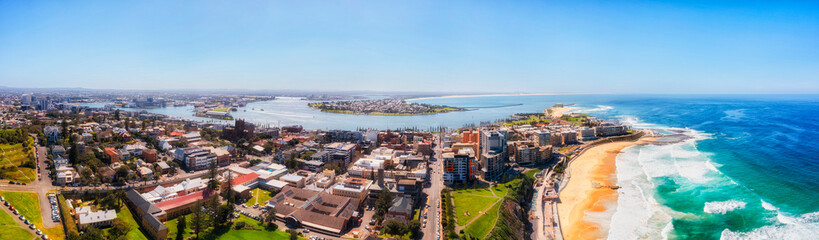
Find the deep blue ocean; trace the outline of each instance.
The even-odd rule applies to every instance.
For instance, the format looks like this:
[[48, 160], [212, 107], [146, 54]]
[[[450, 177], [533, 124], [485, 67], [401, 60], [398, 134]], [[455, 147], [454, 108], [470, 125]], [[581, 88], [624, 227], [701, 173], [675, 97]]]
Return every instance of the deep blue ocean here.
[[[540, 112], [556, 103], [572, 104], [580, 108], [575, 111], [629, 123], [636, 128], [650, 128], [666, 133], [686, 136], [684, 140], [666, 144], [628, 147], [618, 156], [617, 173], [620, 196], [612, 214], [601, 224], [608, 224], [609, 239], [819, 239], [819, 121], [819, 95], [544, 95], [540, 96], [508, 96], [441, 98], [413, 100], [417, 102], [464, 107], [490, 107], [512, 105], [508, 107], [480, 108], [470, 111], [418, 116], [373, 116], [324, 113], [308, 108], [306, 101], [286, 98], [267, 102], [252, 103], [232, 115], [257, 123], [275, 125], [300, 124], [311, 129], [356, 129], [361, 128], [392, 129], [414, 127], [424, 130], [441, 126], [453, 128], [506, 118], [513, 113]], [[148, 110], [179, 117], [192, 118], [191, 106]]]

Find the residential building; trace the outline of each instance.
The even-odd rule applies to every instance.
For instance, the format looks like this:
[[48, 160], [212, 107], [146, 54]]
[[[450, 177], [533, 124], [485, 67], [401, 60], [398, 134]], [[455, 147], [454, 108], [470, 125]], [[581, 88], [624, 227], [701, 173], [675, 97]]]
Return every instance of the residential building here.
[[200, 170], [207, 169], [211, 163], [217, 163], [217, 156], [206, 149], [198, 147], [190, 147], [186, 148], [182, 148], [174, 150], [174, 158], [182, 162], [187, 169], [192, 170]]
[[331, 143], [326, 145], [324, 149], [330, 152], [330, 161], [332, 161], [341, 164], [342, 167], [349, 165], [354, 156], [356, 148], [356, 144], [350, 143], [342, 143], [337, 142]]
[[479, 171], [478, 162], [476, 158], [476, 155], [471, 148], [462, 148], [455, 152], [447, 152], [443, 154], [443, 178], [446, 184], [463, 183], [476, 179], [475, 178], [480, 172]]
[[43, 131], [47, 138], [49, 142], [53, 143], [58, 141], [62, 139], [61, 134], [61, 129], [56, 126], [47, 126], [45, 127], [44, 127]]
[[145, 161], [151, 163], [153, 163], [157, 161], [157, 151], [153, 149], [144, 149], [146, 150], [142, 150], [142, 156]]
[[502, 131], [492, 130], [484, 130], [480, 132], [481, 157], [481, 169], [486, 180], [492, 180], [499, 176], [503, 172], [506, 161], [507, 163], [508, 156], [506, 136]]
[[115, 149], [110, 147], [104, 149], [105, 154], [109, 157], [110, 163], [116, 163], [120, 161], [121, 159], [121, 153]]

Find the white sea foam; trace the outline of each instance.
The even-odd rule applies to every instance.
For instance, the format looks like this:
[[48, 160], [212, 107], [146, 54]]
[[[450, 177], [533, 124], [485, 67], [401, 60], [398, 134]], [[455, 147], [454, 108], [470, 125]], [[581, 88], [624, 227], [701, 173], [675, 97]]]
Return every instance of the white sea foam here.
[[723, 112], [727, 115], [719, 120], [728, 121], [736, 121], [740, 120], [746, 116], [747, 115], [743, 112], [747, 109], [738, 109], [734, 110], [728, 110]]
[[611, 106], [601, 105], [597, 105], [597, 107], [596, 108], [584, 109], [580, 109], [576, 111], [578, 112], [594, 112], [605, 111], [613, 109], [613, 107]]
[[724, 214], [731, 211], [745, 207], [747, 203], [743, 202], [734, 200], [730, 200], [728, 201], [722, 201], [706, 202], [703, 211], [707, 213]]
[[765, 209], [771, 211], [776, 211], [780, 209], [767, 202], [763, 200], [761, 200], [761, 206]]
[[790, 240], [815, 239], [819, 236], [819, 212], [815, 212], [802, 215], [798, 217], [788, 217], [781, 214], [777, 217], [780, 223], [777, 223], [761, 227], [748, 232], [735, 232], [728, 229], [723, 230], [721, 234], [721, 239], [725, 240], [744, 239], [742, 240], [769, 239], [786, 239]]
[[659, 204], [654, 198], [656, 186], [650, 180], [645, 170], [645, 166], [641, 166], [640, 160], [647, 157], [652, 158], [647, 153], [655, 151], [642, 151], [646, 147], [635, 146], [624, 149], [623, 153], [618, 155], [616, 163], [618, 184], [620, 188], [616, 211], [611, 218], [608, 239], [653, 239], [660, 235], [667, 235], [673, 227], [671, 223], [671, 217], [666, 213], [672, 211]]

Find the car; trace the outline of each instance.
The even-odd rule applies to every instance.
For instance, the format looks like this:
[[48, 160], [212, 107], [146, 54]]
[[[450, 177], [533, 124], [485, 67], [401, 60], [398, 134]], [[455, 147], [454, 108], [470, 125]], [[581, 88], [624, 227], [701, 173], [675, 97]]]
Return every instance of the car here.
[[376, 219], [372, 219], [369, 223], [369, 225], [375, 225], [376, 223]]
[[13, 185], [16, 183], [13, 181], [9, 181], [8, 184]]
[[26, 185], [26, 183], [22, 183], [22, 185]]
[[31, 224], [28, 226], [32, 229], [35, 229], [37, 227], [33, 224]]
[[42, 235], [42, 234], [41, 230], [37, 229], [36, 232], [37, 235]]
[[308, 229], [304, 229], [303, 232], [306, 233], [310, 233], [310, 230]]

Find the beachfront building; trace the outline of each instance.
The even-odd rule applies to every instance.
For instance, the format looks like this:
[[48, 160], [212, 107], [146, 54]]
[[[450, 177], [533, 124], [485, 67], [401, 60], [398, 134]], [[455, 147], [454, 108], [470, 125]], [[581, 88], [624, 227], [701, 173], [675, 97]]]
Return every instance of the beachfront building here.
[[597, 136], [602, 137], [615, 136], [627, 134], [628, 127], [625, 125], [619, 125], [612, 123], [604, 123], [599, 126], [595, 127], [595, 131], [597, 135]]
[[513, 156], [513, 160], [519, 164], [524, 165], [532, 164], [541, 162], [541, 153], [538, 147], [533, 142], [529, 141], [519, 141], [511, 144], [510, 152]]

